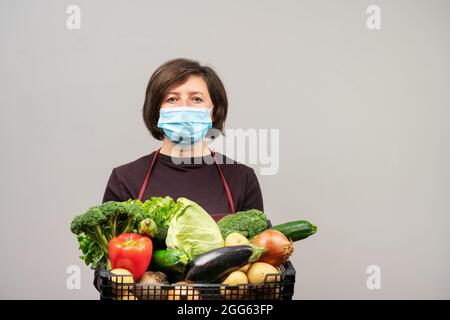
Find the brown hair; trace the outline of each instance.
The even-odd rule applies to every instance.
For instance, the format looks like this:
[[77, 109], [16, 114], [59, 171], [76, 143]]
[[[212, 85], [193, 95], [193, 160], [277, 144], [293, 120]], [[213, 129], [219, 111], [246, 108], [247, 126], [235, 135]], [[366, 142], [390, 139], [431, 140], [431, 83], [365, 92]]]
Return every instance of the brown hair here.
[[183, 84], [192, 75], [200, 76], [206, 82], [210, 97], [214, 106], [212, 115], [213, 127], [222, 131], [227, 114], [228, 103], [225, 89], [223, 83], [213, 69], [207, 66], [202, 66], [196, 61], [181, 58], [177, 58], [166, 62], [157, 68], [152, 75], [147, 86], [143, 111], [143, 116], [146, 126], [155, 139], [162, 140], [164, 135], [163, 131], [157, 127], [159, 117], [159, 113], [162, 102], [167, 92], [174, 87]]

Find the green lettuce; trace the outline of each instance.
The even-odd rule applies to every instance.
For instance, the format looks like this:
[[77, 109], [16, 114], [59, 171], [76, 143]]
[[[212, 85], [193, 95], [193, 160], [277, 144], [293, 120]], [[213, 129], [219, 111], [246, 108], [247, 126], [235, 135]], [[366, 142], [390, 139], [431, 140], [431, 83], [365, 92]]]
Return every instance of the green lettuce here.
[[155, 221], [157, 225], [167, 228], [169, 227], [169, 223], [176, 211], [178, 206], [176, 202], [170, 197], [166, 196], [167, 197], [153, 197], [149, 200], [145, 201], [143, 204], [145, 211], [149, 213], [149, 217]]
[[188, 256], [191, 261], [200, 255], [211, 250], [224, 246], [224, 241], [219, 228], [213, 218], [202, 208], [196, 203], [185, 198], [178, 198], [176, 203], [180, 206], [170, 221], [167, 233], [166, 242], [167, 249], [179, 249], [184, 251]]
[[[156, 242], [157, 247], [164, 245], [170, 221], [181, 205], [175, 202], [171, 197], [167, 196], [165, 197], [151, 197], [150, 199], [143, 202], [136, 200], [129, 199], [128, 202], [137, 204], [144, 209], [145, 215], [148, 218], [152, 221], [147, 220], [141, 223], [139, 231], [142, 234], [150, 235]], [[153, 222], [156, 224], [156, 228], [152, 227]]]
[[144, 209], [146, 216], [153, 220], [158, 226], [162, 226], [168, 228], [170, 221], [174, 214], [177, 210], [179, 206], [171, 197], [168, 196], [164, 197], [152, 197], [144, 202], [142, 202], [139, 200], [129, 199], [126, 203], [133, 203], [138, 205]]

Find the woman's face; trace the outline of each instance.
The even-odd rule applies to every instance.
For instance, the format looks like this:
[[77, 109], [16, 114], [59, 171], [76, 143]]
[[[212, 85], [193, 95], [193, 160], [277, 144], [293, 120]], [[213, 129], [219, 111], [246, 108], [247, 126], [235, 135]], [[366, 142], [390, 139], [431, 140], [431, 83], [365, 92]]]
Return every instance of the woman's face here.
[[171, 89], [169, 91], [164, 98], [160, 108], [181, 106], [200, 107], [204, 107], [211, 108], [212, 102], [208, 91], [206, 82], [199, 76], [190, 76], [185, 83]]

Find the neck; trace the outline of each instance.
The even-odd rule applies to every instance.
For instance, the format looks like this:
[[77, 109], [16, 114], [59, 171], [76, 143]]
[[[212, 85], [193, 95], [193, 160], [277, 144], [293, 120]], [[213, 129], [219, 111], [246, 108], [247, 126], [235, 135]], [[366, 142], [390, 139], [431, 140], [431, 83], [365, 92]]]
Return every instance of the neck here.
[[174, 143], [165, 137], [164, 137], [161, 149], [160, 148], [160, 153], [173, 157], [199, 157], [211, 154], [211, 152], [203, 140], [195, 144], [188, 146], [182, 146]]

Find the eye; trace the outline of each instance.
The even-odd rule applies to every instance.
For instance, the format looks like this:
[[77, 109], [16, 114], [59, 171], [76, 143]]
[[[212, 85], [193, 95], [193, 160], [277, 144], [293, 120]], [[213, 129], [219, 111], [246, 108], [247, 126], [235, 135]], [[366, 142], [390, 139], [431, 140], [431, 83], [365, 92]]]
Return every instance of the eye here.
[[166, 100], [168, 102], [173, 102], [177, 99], [174, 97], [172, 97]]
[[202, 101], [204, 100], [199, 97], [193, 97], [193, 100], [196, 102], [204, 102]]

